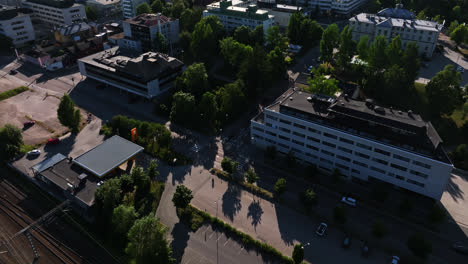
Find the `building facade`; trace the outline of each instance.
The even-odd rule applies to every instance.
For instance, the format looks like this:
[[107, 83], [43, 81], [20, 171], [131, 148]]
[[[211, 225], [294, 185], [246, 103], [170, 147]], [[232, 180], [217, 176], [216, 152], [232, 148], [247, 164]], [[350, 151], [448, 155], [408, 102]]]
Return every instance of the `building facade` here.
[[167, 91], [172, 87], [175, 80], [184, 70], [184, 64], [179, 60], [162, 53], [148, 52], [137, 56], [133, 56], [120, 50], [119, 47], [114, 47], [78, 60], [78, 66], [81, 74], [95, 80], [120, 89], [149, 99]]
[[125, 38], [121, 39], [118, 44], [121, 47], [126, 49], [135, 50], [139, 52], [144, 52], [152, 50], [154, 40], [158, 32], [164, 36], [168, 45], [171, 46], [179, 41], [179, 20], [170, 18], [159, 13], [157, 14], [142, 14], [136, 17], [123, 21], [123, 29]]
[[214, 15], [218, 17], [220, 21], [224, 26], [227, 31], [231, 31], [235, 30], [238, 26], [246, 26], [252, 29], [254, 29], [258, 26], [262, 25], [265, 35], [267, 30], [274, 25], [274, 15], [269, 14], [268, 10], [258, 9], [257, 5], [253, 4], [248, 4], [244, 8], [245, 2], [238, 0], [233, 0], [231, 1], [225, 1], [217, 2], [207, 5], [207, 9], [203, 11], [203, 17]]
[[35, 41], [35, 35], [30, 16], [31, 11], [27, 9], [23, 8], [0, 6], [0, 34], [9, 37], [12, 41], [13, 45], [17, 46], [21, 46], [30, 41]]
[[311, 94], [297, 90], [289, 90], [274, 103], [268, 107], [251, 121], [251, 143], [260, 147], [275, 146], [279, 152], [286, 153], [292, 151], [297, 158], [305, 162], [317, 165], [321, 170], [332, 172], [336, 167], [346, 178], [356, 181], [385, 182], [438, 200], [442, 196], [452, 171], [453, 167], [442, 146], [441, 139], [430, 123], [423, 121], [421, 117], [411, 112], [407, 113], [374, 105], [372, 102], [354, 100], [345, 96], [335, 98]]
[[66, 0], [62, 1], [56, 0], [30, 0], [23, 2], [23, 7], [33, 10], [32, 20], [48, 25], [52, 27], [60, 27], [82, 22], [87, 19], [85, 11], [84, 6], [79, 4], [75, 4], [73, 0]]
[[[294, 1], [292, 0], [288, 0], [287, 3], [302, 6], [309, 8], [314, 9], [322, 13], [334, 13], [342, 15], [349, 15], [358, 8], [362, 6], [367, 0], [298, 0]], [[272, 1], [270, 0], [262, 0], [265, 1]]]
[[376, 14], [361, 13], [349, 19], [349, 24], [352, 29], [353, 40], [359, 41], [362, 36], [368, 36], [371, 42], [377, 36], [382, 35], [386, 37], [388, 41], [399, 35], [401, 39], [403, 47], [403, 49], [408, 42], [417, 42], [420, 54], [427, 57], [431, 57], [435, 49], [438, 40], [439, 34], [443, 27], [441, 24], [431, 21], [416, 19], [416, 16], [408, 10], [403, 9], [401, 3], [394, 8], [387, 8]]
[[127, 19], [132, 18], [136, 16], [136, 8], [137, 6], [146, 2], [148, 2], [145, 0], [121, 0], [122, 13], [124, 18]]
[[116, 15], [117, 14], [121, 14], [122, 10], [122, 4], [121, 6], [120, 0], [87, 0], [85, 4], [92, 7], [97, 11], [98, 15], [106, 17], [112, 17]]

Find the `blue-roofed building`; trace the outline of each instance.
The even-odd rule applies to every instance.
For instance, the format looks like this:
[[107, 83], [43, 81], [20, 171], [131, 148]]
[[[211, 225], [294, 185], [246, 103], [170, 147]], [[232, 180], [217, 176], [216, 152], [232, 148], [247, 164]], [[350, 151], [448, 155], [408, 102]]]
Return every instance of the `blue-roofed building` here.
[[387, 8], [382, 10], [376, 14], [361, 13], [349, 19], [349, 24], [353, 31], [353, 40], [358, 41], [364, 36], [368, 36], [371, 42], [378, 36], [383, 35], [390, 41], [399, 34], [402, 41], [402, 48], [404, 48], [408, 42], [415, 42], [417, 43], [420, 54], [427, 57], [431, 57], [435, 49], [438, 39], [439, 34], [442, 29], [443, 25], [433, 21], [417, 19], [413, 13], [408, 10], [403, 9], [403, 5], [399, 4], [394, 8]]

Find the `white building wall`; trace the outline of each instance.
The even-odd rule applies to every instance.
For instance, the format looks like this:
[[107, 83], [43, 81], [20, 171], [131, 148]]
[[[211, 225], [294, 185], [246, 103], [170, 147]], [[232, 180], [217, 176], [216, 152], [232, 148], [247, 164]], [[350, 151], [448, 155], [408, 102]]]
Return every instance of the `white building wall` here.
[[[292, 150], [298, 158], [317, 165], [324, 170], [331, 171], [335, 168], [339, 169], [342, 174], [348, 177], [352, 176], [362, 180], [367, 180], [372, 177], [435, 199], [440, 199], [450, 176], [453, 166], [412, 152], [399, 149], [383, 143], [356, 136], [349, 133], [285, 115], [265, 109], [263, 124], [251, 120], [251, 129], [252, 143], [262, 148], [273, 144], [279, 151], [286, 153]], [[287, 124], [279, 120], [284, 120], [291, 123]], [[429, 168], [416, 164], [418, 162]], [[332, 138], [326, 134], [337, 136]], [[360, 147], [359, 143], [368, 148]], [[383, 154], [376, 151], [381, 151], [389, 155]]]
[[121, 2], [123, 17], [126, 19], [132, 18], [136, 16], [136, 7], [141, 4], [148, 1], [144, 0], [121, 0]]
[[206, 16], [214, 15], [218, 17], [220, 21], [224, 26], [227, 31], [232, 31], [241, 26], [246, 26], [254, 30], [257, 26], [262, 25], [265, 35], [269, 28], [273, 26], [274, 20], [274, 16], [270, 14], [268, 20], [258, 20], [250, 18], [245, 17], [237, 16], [226, 15], [214, 12], [212, 13], [207, 10], [203, 10], [203, 17], [208, 17]]
[[69, 8], [58, 8], [50, 6], [44, 5], [39, 4], [31, 2], [23, 2], [23, 7], [25, 7], [33, 10], [34, 13], [33, 20], [37, 20], [43, 23], [58, 27], [71, 25], [72, 24], [81, 22], [87, 18], [85, 11], [84, 6], [79, 4], [75, 4]]
[[20, 46], [24, 44], [29, 41], [34, 41], [35, 37], [34, 29], [32, 25], [30, 16], [27, 14], [21, 14], [9, 20], [0, 20], [0, 34], [10, 37], [12, 41], [15, 46]]
[[[328, 12], [332, 11], [338, 14], [346, 15], [352, 13], [356, 9], [366, 2], [366, 0], [297, 0], [295, 4], [302, 6], [306, 6], [314, 10], [315, 7], [318, 7], [321, 12]], [[294, 1], [290, 0], [286, 2], [290, 4], [294, 4]]]

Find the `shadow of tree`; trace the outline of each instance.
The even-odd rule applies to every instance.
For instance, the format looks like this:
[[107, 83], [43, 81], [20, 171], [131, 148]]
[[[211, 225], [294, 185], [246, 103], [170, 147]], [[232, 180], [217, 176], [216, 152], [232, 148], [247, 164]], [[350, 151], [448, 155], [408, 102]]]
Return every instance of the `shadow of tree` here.
[[248, 210], [247, 218], [252, 218], [252, 226], [253, 224], [255, 231], [258, 224], [261, 223], [261, 218], [264, 212], [260, 204], [260, 200], [255, 201], [255, 200], [249, 205]]
[[241, 190], [237, 185], [230, 183], [228, 183], [228, 188], [224, 194], [223, 193], [222, 202], [222, 213], [232, 221], [234, 216], [238, 213], [242, 206], [240, 198]]
[[56, 145], [45, 145], [44, 150], [46, 152], [45, 159], [49, 158], [53, 156], [58, 153], [60, 153], [65, 156], [68, 157], [68, 156], [72, 150], [74, 145], [76, 141], [76, 134], [70, 134], [70, 135], [62, 140]]
[[454, 182], [454, 177], [457, 177], [452, 174], [448, 182], [447, 187], [446, 189], [451, 196], [454, 201], [458, 201], [460, 199], [464, 200], [464, 191], [460, 189], [460, 188], [457, 183]]
[[189, 238], [190, 240], [190, 236], [189, 234], [190, 230], [186, 225], [181, 222], [179, 222], [175, 224], [173, 229], [171, 233], [173, 239], [170, 245], [173, 251], [173, 256], [176, 260], [177, 263], [180, 263], [184, 254], [185, 249], [187, 246]]

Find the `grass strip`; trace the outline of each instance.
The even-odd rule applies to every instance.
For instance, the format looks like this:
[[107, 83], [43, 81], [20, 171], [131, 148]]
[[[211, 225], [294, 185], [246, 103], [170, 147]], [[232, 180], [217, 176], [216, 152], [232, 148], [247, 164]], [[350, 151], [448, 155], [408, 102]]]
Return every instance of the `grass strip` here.
[[249, 183], [235, 177], [234, 177], [230, 174], [222, 170], [215, 168], [209, 169], [212, 174], [224, 179], [234, 182], [240, 185], [249, 191], [261, 197], [266, 199], [271, 200], [274, 198], [274, 194], [271, 192], [265, 189], [255, 185]]
[[25, 115], [25, 118], [31, 121], [35, 121], [36, 124], [41, 127], [45, 129], [50, 133], [55, 133], [55, 130], [49, 127], [44, 123], [40, 121], [34, 119], [30, 116], [29, 115]]
[[29, 88], [25, 86], [21, 86], [10, 90], [0, 93], [0, 101], [4, 100], [19, 94], [28, 90], [29, 90]]

